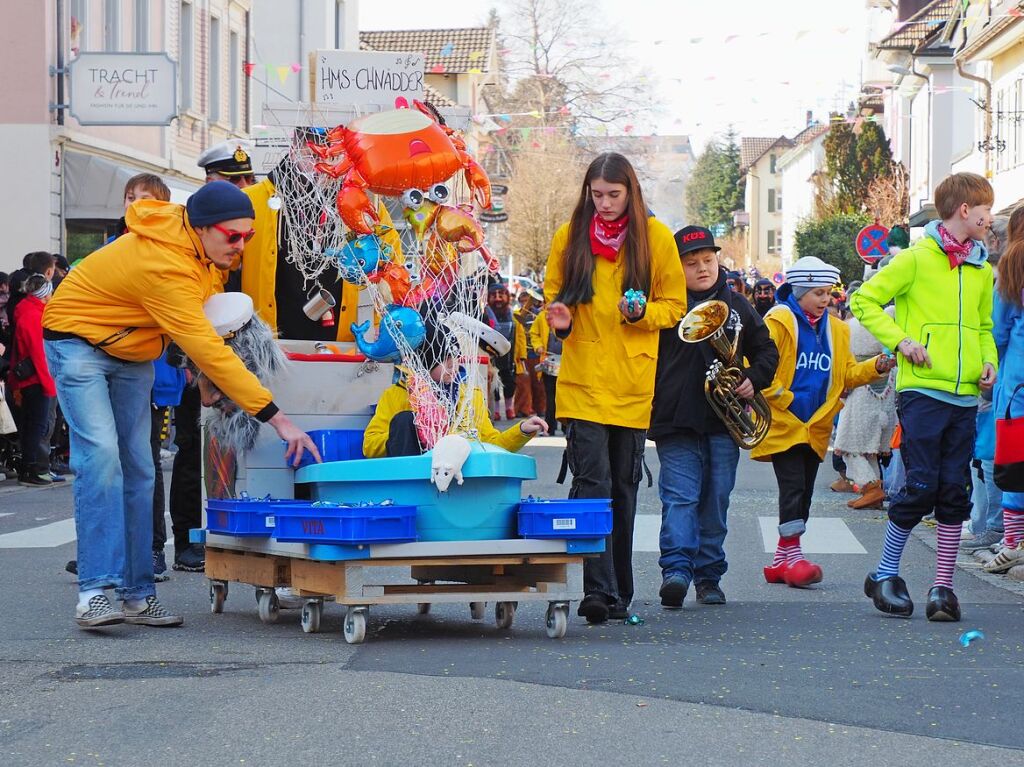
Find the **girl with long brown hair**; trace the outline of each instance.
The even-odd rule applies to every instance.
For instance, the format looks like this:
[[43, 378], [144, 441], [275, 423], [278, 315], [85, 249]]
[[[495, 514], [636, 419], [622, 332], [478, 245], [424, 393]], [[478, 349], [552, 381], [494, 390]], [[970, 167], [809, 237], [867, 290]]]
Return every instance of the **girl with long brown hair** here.
[[[999, 263], [992, 317], [993, 321], [993, 332], [999, 357], [999, 373], [994, 391], [992, 412], [995, 418], [1004, 418], [1008, 410], [1012, 418], [1024, 418], [1024, 206], [1019, 206], [1011, 214], [1008, 225], [1008, 245]], [[989, 572], [1005, 572], [1014, 566], [1024, 563], [1024, 492], [1003, 491], [1002, 498], [1004, 531], [1002, 551], [983, 568]], [[997, 454], [1003, 446], [998, 444], [999, 436], [997, 432]]]
[[572, 218], [554, 234], [545, 275], [548, 326], [564, 340], [556, 395], [559, 417], [566, 420], [566, 462], [573, 475], [570, 498], [612, 498], [614, 528], [601, 557], [586, 560], [584, 573], [584, 598], [577, 613], [594, 623], [627, 616], [633, 595], [632, 542], [637, 490], [642, 473], [646, 432], [650, 420], [660, 330], [678, 322], [686, 310], [685, 281], [672, 232], [649, 213], [635, 171], [626, 158], [614, 152], [597, 156], [587, 169]]

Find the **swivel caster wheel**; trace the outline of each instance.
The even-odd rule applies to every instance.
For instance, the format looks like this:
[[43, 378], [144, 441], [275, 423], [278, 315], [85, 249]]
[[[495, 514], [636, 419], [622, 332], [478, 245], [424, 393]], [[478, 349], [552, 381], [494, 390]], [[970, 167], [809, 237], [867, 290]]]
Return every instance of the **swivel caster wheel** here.
[[350, 607], [347, 612], [343, 627], [344, 638], [348, 644], [361, 644], [365, 639], [367, 616], [367, 607]]
[[471, 618], [474, 620], [481, 620], [485, 617], [486, 603], [484, 602], [472, 602], [470, 605]]
[[559, 639], [564, 637], [566, 633], [568, 624], [568, 615], [569, 609], [567, 604], [563, 603], [550, 603], [547, 609], [546, 616], [546, 632], [549, 638]]
[[495, 606], [495, 620], [496, 626], [500, 629], [507, 629], [511, 627], [513, 623], [516, 606], [516, 602], [498, 602]]
[[223, 612], [224, 605], [228, 594], [228, 582], [211, 580], [209, 584], [210, 608], [212, 613], [219, 614]]
[[322, 613], [323, 603], [319, 600], [309, 600], [304, 603], [301, 609], [300, 620], [302, 630], [306, 633], [318, 633], [320, 629], [320, 622]]
[[276, 592], [272, 589], [262, 589], [258, 596], [258, 614], [261, 621], [266, 624], [276, 623], [279, 617], [280, 605]]

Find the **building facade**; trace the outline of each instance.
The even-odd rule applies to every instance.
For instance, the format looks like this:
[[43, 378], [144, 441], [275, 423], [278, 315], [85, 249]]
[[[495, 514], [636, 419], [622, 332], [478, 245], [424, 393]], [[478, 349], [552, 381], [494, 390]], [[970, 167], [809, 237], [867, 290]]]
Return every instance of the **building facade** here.
[[745, 263], [735, 265], [744, 268], [756, 267], [763, 272], [775, 269], [781, 262], [783, 234], [783, 180], [779, 160], [794, 144], [790, 139], [783, 136], [777, 138], [745, 137], [741, 139], [741, 155], [740, 174], [744, 178], [745, 244]]

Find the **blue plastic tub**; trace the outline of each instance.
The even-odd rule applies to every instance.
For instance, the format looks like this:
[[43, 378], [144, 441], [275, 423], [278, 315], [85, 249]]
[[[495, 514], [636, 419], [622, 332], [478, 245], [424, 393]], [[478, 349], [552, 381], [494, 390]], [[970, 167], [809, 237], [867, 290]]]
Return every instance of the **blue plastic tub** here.
[[319, 505], [313, 502], [305, 502], [280, 509], [277, 513], [274, 538], [281, 542], [350, 544], [410, 542], [416, 540], [416, 507], [409, 505], [389, 505], [341, 506]]
[[612, 508], [610, 499], [562, 499], [550, 500], [529, 498], [521, 502], [518, 513], [518, 533], [525, 538], [600, 538], [612, 533]]
[[513, 454], [499, 448], [473, 443], [471, 454], [462, 468], [464, 485], [453, 482], [443, 494], [430, 482], [431, 454], [412, 457], [370, 459], [311, 465], [296, 472], [295, 482], [311, 484], [311, 498], [339, 503], [378, 502], [385, 497], [397, 504], [417, 507], [416, 529], [419, 541], [489, 540], [515, 538], [517, 526], [516, 513], [520, 502], [522, 480], [536, 479], [536, 463], [531, 456]]
[[206, 507], [207, 515], [207, 531], [214, 533], [246, 537], [269, 537], [275, 526], [275, 515], [280, 509], [290, 505], [304, 503], [300, 501], [288, 500], [239, 498], [237, 499], [208, 499]]
[[[327, 430], [315, 430], [307, 432], [320, 453], [324, 462], [355, 460], [364, 459], [362, 448], [364, 436], [364, 431], [355, 429], [329, 429]], [[316, 463], [314, 457], [305, 451], [298, 468], [302, 468]], [[289, 463], [287, 468], [292, 468]]]

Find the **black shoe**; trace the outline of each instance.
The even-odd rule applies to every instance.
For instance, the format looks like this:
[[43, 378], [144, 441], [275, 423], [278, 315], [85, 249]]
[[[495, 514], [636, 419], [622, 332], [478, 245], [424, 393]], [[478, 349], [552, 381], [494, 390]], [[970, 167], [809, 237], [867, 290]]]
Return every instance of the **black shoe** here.
[[609, 607], [608, 616], [609, 620], [625, 620], [630, 616], [628, 605], [616, 604]]
[[153, 560], [154, 582], [158, 583], [167, 581], [170, 577], [167, 571], [166, 561], [164, 551], [153, 551]]
[[721, 605], [726, 604], [726, 598], [724, 593], [717, 582], [703, 581], [696, 584], [696, 598], [699, 603], [706, 605]]
[[192, 544], [179, 553], [176, 553], [174, 562], [172, 568], [177, 571], [194, 572], [204, 572], [205, 566], [205, 549], [200, 545], [196, 544]]
[[961, 618], [961, 612], [957, 597], [952, 589], [942, 586], [934, 586], [929, 590], [926, 608], [926, 616], [929, 621], [960, 622]]
[[53, 485], [53, 481], [50, 478], [48, 472], [46, 475], [30, 473], [20, 474], [18, 480], [19, 485], [31, 487], [33, 486], [42, 487]]
[[577, 614], [586, 619], [588, 623], [596, 624], [606, 622], [609, 617], [609, 606], [601, 594], [591, 594], [585, 596], [578, 607]]
[[689, 584], [683, 576], [674, 574], [664, 578], [662, 585], [659, 591], [662, 606], [669, 609], [681, 609], [688, 590]]
[[65, 570], [69, 573], [76, 575], [78, 574], [77, 560], [69, 560], [65, 566]]
[[879, 580], [875, 578], [875, 573], [869, 573], [864, 582], [864, 594], [872, 599], [875, 608], [882, 612], [901, 617], [910, 617], [913, 612], [913, 603], [909, 595], [906, 584], [903, 579], [898, 576], [887, 576]]

